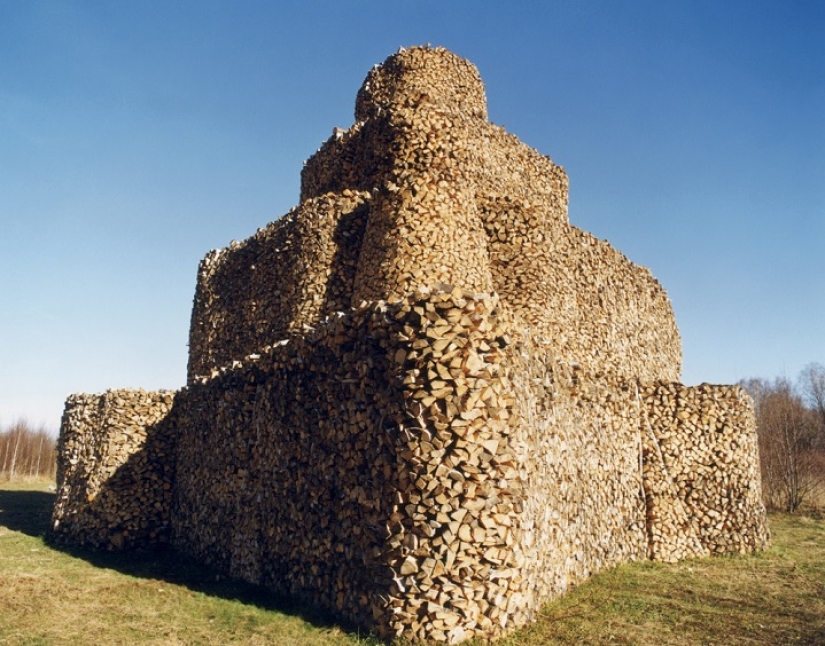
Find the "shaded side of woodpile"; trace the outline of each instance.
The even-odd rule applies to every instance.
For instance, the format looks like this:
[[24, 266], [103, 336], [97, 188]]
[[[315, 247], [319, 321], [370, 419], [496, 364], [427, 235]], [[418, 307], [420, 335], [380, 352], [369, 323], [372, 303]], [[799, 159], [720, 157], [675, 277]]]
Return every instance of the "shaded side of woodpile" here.
[[327, 194], [307, 201], [244, 241], [210, 253], [200, 263], [190, 329], [188, 374], [190, 383], [198, 377], [213, 375], [215, 370], [245, 357], [278, 340], [302, 335], [331, 313], [350, 308], [353, 284], [366, 223], [368, 194], [346, 191], [339, 195]]
[[51, 536], [58, 542], [104, 549], [144, 548], [168, 542], [170, 534], [170, 509], [174, 479], [177, 427], [173, 412], [175, 394], [170, 392], [149, 392], [142, 390], [110, 390], [100, 395], [71, 395], [66, 402], [58, 442], [58, 474], [56, 503], [53, 512]]
[[386, 539], [397, 487], [398, 471], [396, 420], [402, 408], [398, 370], [393, 366], [387, 308], [350, 311], [347, 316], [333, 318], [313, 332], [261, 352], [258, 358], [188, 387], [180, 407], [181, 433], [174, 508], [175, 546], [239, 578], [258, 583], [332, 610], [362, 624], [372, 624], [374, 595], [387, 592], [392, 577], [386, 560]]

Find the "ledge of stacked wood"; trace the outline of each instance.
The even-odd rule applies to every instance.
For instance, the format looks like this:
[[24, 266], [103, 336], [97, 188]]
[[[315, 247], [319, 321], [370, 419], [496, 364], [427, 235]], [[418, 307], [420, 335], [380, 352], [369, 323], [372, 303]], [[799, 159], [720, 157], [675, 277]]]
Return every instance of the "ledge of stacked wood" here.
[[174, 476], [177, 430], [172, 413], [175, 395], [170, 392], [147, 392], [143, 390], [110, 390], [100, 395], [72, 395], [67, 400], [62, 420], [58, 445], [58, 469], [57, 496], [53, 514], [51, 535], [59, 542], [106, 549], [145, 548], [168, 542], [170, 530], [170, 509]]
[[[177, 395], [165, 428], [177, 428], [174, 449], [163, 454], [176, 457], [170, 518], [174, 546], [234, 576], [306, 600], [383, 634], [455, 642], [474, 636], [496, 637], [530, 620], [544, 603], [605, 568], [646, 557], [668, 560], [710, 553], [750, 551], [768, 544], [749, 401], [737, 388], [632, 382], [560, 365], [545, 340], [513, 329], [501, 321], [501, 299], [445, 286], [440, 290], [419, 290], [392, 303], [372, 302], [330, 318], [306, 335], [269, 347], [211, 378], [198, 380]], [[62, 446], [71, 445], [71, 428], [86, 428], [78, 446], [90, 447], [62, 478], [61, 497], [75, 500], [54, 517], [79, 528], [68, 539], [107, 547], [150, 546], [151, 533], [121, 541], [123, 526], [100, 524], [97, 508], [87, 504], [81, 473], [114, 519], [130, 513], [138, 490], [120, 484], [145, 461], [146, 447], [100, 439], [117, 427], [91, 415], [72, 423], [79, 412], [126, 399], [120, 390], [66, 408]], [[155, 525], [166, 526], [166, 516], [156, 516]], [[98, 460], [102, 452], [117, 459]]]
[[487, 120], [483, 85], [474, 65], [441, 48], [412, 48], [396, 54], [369, 73], [356, 99], [356, 123], [346, 131], [338, 130], [304, 166], [300, 206], [245, 241], [208, 255], [201, 264], [190, 332], [189, 382], [282, 338], [298, 336], [330, 315], [367, 301], [396, 299], [420, 287], [446, 283], [500, 295], [503, 309], [549, 341], [557, 358], [592, 372], [608, 372], [629, 378], [679, 380], [682, 346], [667, 294], [647, 269], [633, 264], [608, 244], [570, 225], [567, 218], [568, 182], [564, 169]]

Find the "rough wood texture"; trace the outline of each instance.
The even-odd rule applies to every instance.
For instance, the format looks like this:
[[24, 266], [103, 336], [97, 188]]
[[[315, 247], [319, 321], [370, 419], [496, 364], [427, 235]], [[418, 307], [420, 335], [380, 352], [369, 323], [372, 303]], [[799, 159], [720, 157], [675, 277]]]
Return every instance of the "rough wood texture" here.
[[649, 272], [566, 221], [567, 177], [561, 168], [487, 121], [483, 86], [474, 66], [442, 49], [416, 48], [398, 53], [370, 72], [356, 100], [356, 125], [337, 132], [303, 168], [301, 205], [245, 241], [209, 254], [200, 265], [192, 318], [188, 386], [174, 395], [124, 391], [69, 397], [61, 429], [59, 494], [53, 534], [61, 540], [110, 548], [145, 547], [164, 540], [231, 575], [306, 599], [379, 633], [455, 643], [474, 636], [494, 638], [531, 619], [543, 603], [605, 568], [640, 558], [674, 560], [691, 556], [763, 549], [769, 540], [761, 496], [753, 412], [746, 394], [734, 387], [678, 385], [681, 356], [678, 332], [666, 294]]
[[170, 392], [147, 392], [143, 390], [111, 390], [101, 395], [71, 395], [66, 402], [58, 444], [57, 493], [52, 524], [52, 535], [58, 541], [106, 549], [141, 548], [168, 542], [170, 534], [170, 511], [177, 439], [177, 430], [172, 412], [175, 395]]
[[544, 337], [560, 361], [577, 364], [590, 373], [607, 372], [632, 378], [678, 380], [681, 363], [680, 339], [667, 295], [647, 269], [633, 264], [609, 245], [567, 223], [567, 176], [561, 167], [486, 120], [484, 89], [475, 67], [443, 49], [414, 48], [395, 55], [371, 71], [357, 97], [355, 126], [333, 135], [303, 168], [301, 206], [248, 240], [209, 255], [201, 265], [191, 327], [189, 377], [208, 376], [214, 368], [238, 360], [287, 335], [301, 334], [331, 313], [368, 301], [401, 297], [418, 287], [443, 283], [500, 295], [506, 313]]
[[769, 540], [761, 498], [759, 459], [754, 415], [749, 395], [739, 387], [702, 385], [691, 388], [672, 383], [658, 383], [643, 386], [642, 393], [645, 408], [641, 430], [645, 457], [645, 486], [647, 493], [647, 513], [651, 558], [670, 561], [699, 556], [736, 552], [745, 553], [765, 548]]

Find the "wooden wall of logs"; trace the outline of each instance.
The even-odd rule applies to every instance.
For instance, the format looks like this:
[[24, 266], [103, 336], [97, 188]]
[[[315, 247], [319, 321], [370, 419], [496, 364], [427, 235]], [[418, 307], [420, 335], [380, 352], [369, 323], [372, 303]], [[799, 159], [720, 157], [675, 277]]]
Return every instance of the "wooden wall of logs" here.
[[484, 88], [474, 66], [443, 49], [414, 48], [396, 55], [371, 71], [357, 97], [355, 126], [346, 131], [338, 130], [303, 167], [301, 205], [247, 240], [206, 256], [199, 271], [190, 338], [190, 380], [252, 353], [279, 339], [299, 335], [331, 314], [367, 301], [398, 298], [420, 286], [451, 284], [481, 292], [497, 292], [519, 328], [529, 326], [551, 344], [559, 360], [577, 364], [589, 372], [607, 372], [633, 378], [678, 380], [681, 367], [681, 342], [667, 294], [647, 269], [633, 264], [611, 246], [569, 224], [567, 216], [568, 182], [565, 170], [487, 120]]
[[170, 392], [149, 392], [142, 390], [110, 390], [101, 395], [76, 394], [69, 397], [65, 406], [58, 443], [57, 496], [52, 519], [52, 534], [57, 541], [111, 550], [136, 547], [141, 548], [168, 542], [170, 534], [170, 510], [175, 467], [174, 459], [178, 436], [173, 410], [175, 394]]
[[111, 549], [149, 546], [169, 540], [176, 547], [236, 577], [307, 600], [380, 633], [456, 643], [473, 636], [494, 638], [532, 619], [542, 604], [601, 570], [634, 559], [674, 560], [692, 556], [763, 549], [769, 540], [761, 494], [753, 414], [748, 397], [736, 387], [680, 385], [680, 340], [667, 295], [650, 273], [567, 221], [567, 177], [561, 168], [487, 121], [483, 85], [474, 66], [441, 48], [402, 50], [371, 71], [357, 97], [355, 126], [335, 133], [303, 168], [301, 205], [248, 239], [206, 256], [199, 269], [191, 329], [188, 385], [176, 394], [121, 391], [69, 397], [61, 431], [59, 493], [52, 534], [59, 540]]

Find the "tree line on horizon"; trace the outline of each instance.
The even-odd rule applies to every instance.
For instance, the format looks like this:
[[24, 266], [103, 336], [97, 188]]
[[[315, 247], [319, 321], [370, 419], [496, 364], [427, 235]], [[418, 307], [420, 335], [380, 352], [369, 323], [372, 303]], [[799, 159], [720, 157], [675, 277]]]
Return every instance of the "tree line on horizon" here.
[[24, 420], [19, 420], [6, 428], [0, 428], [0, 481], [7, 481], [40, 478], [52, 480], [56, 478], [56, 438], [43, 426], [35, 428]]

